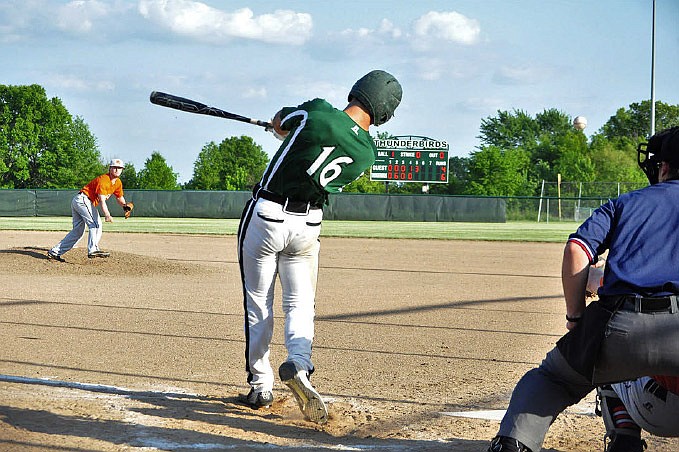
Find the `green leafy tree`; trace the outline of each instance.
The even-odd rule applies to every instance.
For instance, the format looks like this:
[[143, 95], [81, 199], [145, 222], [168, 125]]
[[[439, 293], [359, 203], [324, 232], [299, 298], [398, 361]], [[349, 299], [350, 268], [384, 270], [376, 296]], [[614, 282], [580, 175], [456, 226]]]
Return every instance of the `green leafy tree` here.
[[155, 151], [145, 162], [144, 168], [139, 171], [138, 179], [140, 188], [146, 189], [167, 190], [178, 190], [180, 187], [177, 181], [178, 173], [173, 172], [172, 167], [168, 165], [165, 159], [159, 152]]
[[73, 118], [58, 98], [47, 99], [45, 89], [38, 85], [22, 86], [0, 85], [0, 187], [9, 188], [78, 188], [97, 175], [101, 169], [100, 155], [95, 138], [90, 132], [86, 123], [79, 117]]
[[192, 180], [187, 184], [187, 188], [203, 190], [250, 190], [255, 183], [261, 178], [268, 162], [268, 157], [261, 147], [255, 143], [251, 137], [242, 136], [226, 138], [218, 146], [213, 142], [206, 144], [201, 151], [194, 165], [194, 172]]
[[124, 189], [137, 189], [141, 188], [140, 184], [139, 177], [133, 164], [129, 162], [126, 162], [122, 173], [120, 178], [122, 182]]
[[[482, 119], [480, 140], [483, 144], [480, 152], [472, 153], [468, 165], [469, 173], [464, 191], [468, 193], [511, 196], [516, 195], [535, 195], [541, 180], [556, 180], [559, 173], [567, 163], [572, 164], [579, 157], [587, 161], [586, 148], [586, 137], [580, 132], [572, 128], [570, 117], [555, 109], [547, 109], [532, 118], [527, 113], [517, 110], [510, 112], [498, 111], [497, 117]], [[577, 167], [587, 168], [591, 163], [585, 162]], [[500, 174], [506, 170], [512, 174]], [[464, 179], [457, 176], [456, 180]]]
[[602, 135], [594, 135], [590, 147], [590, 154], [594, 169], [594, 173], [598, 182], [628, 182], [635, 186], [641, 187], [648, 183], [646, 176], [639, 167], [637, 161], [637, 155], [636, 146], [630, 139], [618, 139], [610, 140]]
[[448, 171], [448, 184], [431, 184], [429, 192], [431, 194], [450, 194], [457, 195], [465, 193], [465, 188], [469, 181], [469, 163], [471, 159], [470, 157], [462, 157], [454, 156], [449, 158]]
[[[619, 139], [624, 137], [636, 143], [647, 139], [650, 134], [651, 100], [644, 100], [644, 101], [630, 104], [628, 108], [620, 108], [604, 125], [601, 130], [601, 134], [609, 140]], [[679, 105], [669, 105], [656, 100], [655, 125], [656, 131], [679, 125]]]
[[72, 146], [63, 149], [62, 161], [57, 162], [57, 179], [59, 187], [81, 187], [98, 175], [108, 172], [108, 167], [102, 168], [97, 141], [82, 117], [76, 115], [69, 126], [70, 129], [69, 134], [72, 140]]
[[587, 182], [591, 182], [595, 180], [595, 166], [587, 153], [573, 147], [569, 148], [565, 148], [555, 166], [556, 173], [560, 174], [562, 179], [568, 181]]
[[[651, 103], [649, 99], [644, 101], [630, 104], [628, 108], [620, 108], [602, 127], [599, 131], [592, 136], [590, 147], [590, 155], [594, 168], [594, 172], [597, 182], [629, 182], [630, 189], [640, 187], [647, 183], [646, 177], [639, 167], [637, 161], [637, 145], [641, 142], [646, 141], [650, 133], [650, 115]], [[656, 100], [656, 131], [679, 125], [679, 105], [669, 105]]]
[[480, 128], [481, 134], [479, 138], [483, 146], [495, 146], [501, 149], [512, 149], [520, 147], [526, 149], [530, 149], [535, 146], [540, 130], [537, 122], [525, 112], [520, 110], [515, 110], [512, 113], [498, 110], [497, 116], [482, 119]]
[[536, 115], [535, 121], [540, 132], [536, 138], [536, 145], [530, 150], [530, 157], [532, 165], [528, 175], [529, 181], [537, 187], [542, 180], [557, 180], [559, 173], [565, 179], [569, 178], [562, 173], [564, 166], [560, 162], [568, 160], [572, 164], [572, 158], [580, 155], [586, 159], [586, 138], [583, 133], [574, 129], [571, 124], [571, 120], [569, 116], [555, 109], [548, 109]]
[[527, 151], [517, 148], [503, 150], [496, 146], [485, 146], [473, 153], [469, 163], [469, 182], [466, 193], [474, 195], [495, 196], [519, 196], [529, 194], [534, 188], [528, 182], [527, 175], [530, 164], [530, 159]]
[[361, 176], [352, 182], [348, 184], [343, 188], [342, 192], [347, 193], [385, 193], [386, 189], [385, 182], [383, 181], [371, 181], [370, 179], [369, 170], [366, 170]]

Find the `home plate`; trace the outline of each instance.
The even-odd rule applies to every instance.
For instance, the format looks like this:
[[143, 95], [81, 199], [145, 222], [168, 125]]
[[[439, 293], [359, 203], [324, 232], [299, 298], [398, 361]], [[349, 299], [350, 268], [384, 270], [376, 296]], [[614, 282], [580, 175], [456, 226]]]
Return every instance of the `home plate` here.
[[440, 414], [447, 416], [457, 417], [461, 417], [478, 419], [491, 420], [495, 420], [500, 421], [503, 417], [507, 410], [480, 410], [478, 411], [469, 411], [447, 412], [441, 412]]

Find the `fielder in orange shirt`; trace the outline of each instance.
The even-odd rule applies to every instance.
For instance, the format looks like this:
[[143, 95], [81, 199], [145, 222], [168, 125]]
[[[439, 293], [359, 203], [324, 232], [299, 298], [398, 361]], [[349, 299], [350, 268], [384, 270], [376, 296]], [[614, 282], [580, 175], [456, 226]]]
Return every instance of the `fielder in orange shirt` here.
[[100, 206], [106, 222], [114, 222], [106, 202], [111, 195], [115, 197], [118, 204], [125, 209], [126, 203], [120, 178], [124, 165], [121, 159], [112, 159], [109, 165], [109, 172], [97, 177], [84, 186], [73, 199], [71, 204], [73, 223], [73, 229], [56, 245], [48, 251], [48, 258], [64, 262], [62, 255], [74, 247], [84, 234], [86, 225], [88, 229], [88, 258], [94, 258], [98, 257], [103, 258], [109, 257], [111, 253], [99, 250], [99, 244], [102, 234], [102, 224], [97, 206]]

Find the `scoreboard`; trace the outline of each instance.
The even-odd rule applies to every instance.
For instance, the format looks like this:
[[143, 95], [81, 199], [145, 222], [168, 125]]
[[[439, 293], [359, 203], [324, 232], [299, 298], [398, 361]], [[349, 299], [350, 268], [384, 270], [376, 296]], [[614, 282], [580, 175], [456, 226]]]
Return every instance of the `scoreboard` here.
[[399, 136], [386, 139], [373, 139], [377, 149], [377, 157], [371, 168], [370, 180], [375, 181], [415, 182], [428, 183], [448, 183], [448, 153], [449, 149], [447, 141], [435, 140], [430, 138], [415, 136]]

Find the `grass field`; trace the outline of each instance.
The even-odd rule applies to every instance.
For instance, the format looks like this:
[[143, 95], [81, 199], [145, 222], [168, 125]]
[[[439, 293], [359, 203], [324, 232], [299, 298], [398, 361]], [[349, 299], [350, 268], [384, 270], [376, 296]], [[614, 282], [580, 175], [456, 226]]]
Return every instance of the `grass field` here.
[[[549, 242], [565, 242], [569, 234], [576, 230], [578, 223], [572, 222], [554, 222], [550, 223], [524, 222], [489, 223], [429, 222], [337, 221], [323, 221], [322, 236], [331, 237], [403, 238], [422, 239]], [[116, 217], [113, 223], [104, 224], [104, 232], [194, 234], [211, 234], [236, 235], [239, 219], [165, 218], [134, 217], [128, 220]], [[70, 231], [71, 227], [71, 217], [0, 217], [0, 230]]]

